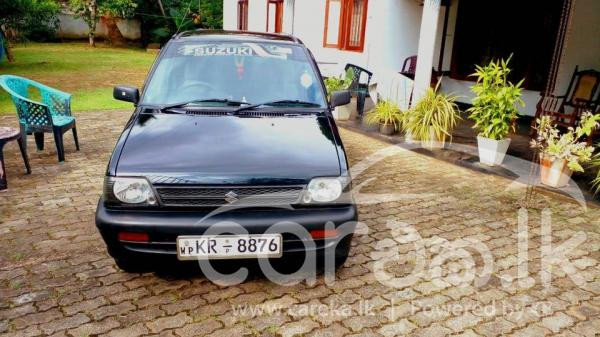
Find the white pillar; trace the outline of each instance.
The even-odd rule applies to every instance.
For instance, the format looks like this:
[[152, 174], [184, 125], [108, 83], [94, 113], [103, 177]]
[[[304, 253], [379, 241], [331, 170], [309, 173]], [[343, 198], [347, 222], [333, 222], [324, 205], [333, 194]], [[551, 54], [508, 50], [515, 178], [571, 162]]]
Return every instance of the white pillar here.
[[283, 15], [282, 32], [288, 34], [294, 34], [294, 18], [295, 0], [284, 0], [283, 13]]
[[418, 58], [415, 77], [413, 96], [412, 100], [413, 104], [421, 98], [430, 85], [431, 80], [437, 29], [438, 21], [441, 5], [441, 0], [424, 0], [423, 11], [420, 30], [418, 49]]

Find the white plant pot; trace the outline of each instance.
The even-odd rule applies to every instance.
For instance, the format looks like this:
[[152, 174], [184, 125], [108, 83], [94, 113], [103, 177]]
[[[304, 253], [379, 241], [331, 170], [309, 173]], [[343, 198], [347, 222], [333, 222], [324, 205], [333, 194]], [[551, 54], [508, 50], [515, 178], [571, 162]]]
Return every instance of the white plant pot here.
[[560, 188], [568, 185], [572, 174], [572, 171], [568, 168], [566, 160], [562, 159], [556, 160], [552, 160], [548, 158], [542, 158], [541, 165], [541, 180], [542, 184], [552, 187], [556, 188]]
[[[356, 97], [352, 97], [351, 102], [347, 105], [345, 106], [349, 109], [350, 113], [350, 117], [348, 117], [352, 120], [359, 118], [357, 108]], [[367, 110], [365, 110], [364, 112], [366, 115]]]
[[430, 130], [430, 135], [428, 140], [423, 140], [421, 144], [422, 144], [423, 147], [430, 149], [440, 149], [444, 147], [445, 143], [438, 140], [433, 129]]
[[485, 165], [492, 166], [501, 165], [504, 159], [506, 153], [510, 145], [511, 139], [495, 140], [479, 136], [477, 136], [478, 148], [480, 163]]
[[407, 130], [405, 133], [404, 139], [405, 143], [410, 144], [414, 144], [415, 142], [412, 136], [412, 134], [411, 132]]
[[333, 113], [332, 113], [335, 120], [339, 120], [344, 121], [349, 120], [352, 110], [350, 106], [352, 105], [348, 104], [347, 105], [339, 106], [335, 108], [334, 107]]

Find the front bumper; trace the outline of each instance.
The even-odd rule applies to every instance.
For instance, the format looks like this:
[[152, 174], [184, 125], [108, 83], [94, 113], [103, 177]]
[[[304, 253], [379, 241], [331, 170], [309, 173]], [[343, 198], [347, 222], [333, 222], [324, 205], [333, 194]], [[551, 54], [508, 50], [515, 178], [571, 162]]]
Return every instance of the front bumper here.
[[[101, 198], [98, 205], [96, 213], [96, 225], [107, 245], [109, 253], [114, 257], [130, 254], [176, 256], [176, 237], [182, 235], [202, 235], [210, 226], [219, 223], [219, 231], [235, 233], [235, 225], [230, 225], [224, 222], [235, 223], [243, 228], [250, 234], [264, 234], [271, 225], [281, 222], [288, 222], [298, 224], [308, 231], [324, 229], [326, 223], [332, 222], [336, 228], [344, 224], [354, 230], [357, 219], [357, 211], [355, 205], [348, 205], [323, 208], [314, 208], [292, 209], [286, 208], [264, 209], [234, 209], [219, 213], [208, 211], [158, 210], [144, 209], [134, 210], [108, 209]], [[307, 251], [304, 241], [313, 239], [307, 237], [301, 238], [285, 231], [281, 233], [283, 237], [283, 255]], [[318, 253], [329, 248], [334, 248], [342, 241], [349, 243], [352, 235], [345, 235], [334, 239], [314, 240], [314, 248]], [[147, 233], [150, 239], [148, 243], [128, 242], [122, 242], [118, 240], [118, 232], [138, 232]]]

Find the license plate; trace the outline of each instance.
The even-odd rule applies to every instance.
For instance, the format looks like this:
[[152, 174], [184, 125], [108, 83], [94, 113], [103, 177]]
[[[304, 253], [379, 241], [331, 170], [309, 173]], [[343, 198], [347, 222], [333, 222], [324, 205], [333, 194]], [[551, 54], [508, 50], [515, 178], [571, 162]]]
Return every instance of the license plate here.
[[282, 253], [282, 236], [279, 234], [263, 234], [259, 235], [247, 235], [183, 236], [177, 237], [177, 255], [179, 260], [212, 259], [231, 259], [281, 257]]

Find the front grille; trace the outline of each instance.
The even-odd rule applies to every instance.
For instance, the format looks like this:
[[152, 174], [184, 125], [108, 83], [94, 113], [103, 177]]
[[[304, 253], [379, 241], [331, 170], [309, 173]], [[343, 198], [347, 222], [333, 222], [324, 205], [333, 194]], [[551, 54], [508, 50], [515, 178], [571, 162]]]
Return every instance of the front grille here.
[[209, 187], [203, 186], [195, 187], [155, 186], [161, 202], [165, 206], [190, 207], [209, 207], [232, 206], [252, 206], [263, 207], [295, 204], [299, 202], [304, 186], [263, 186]]

